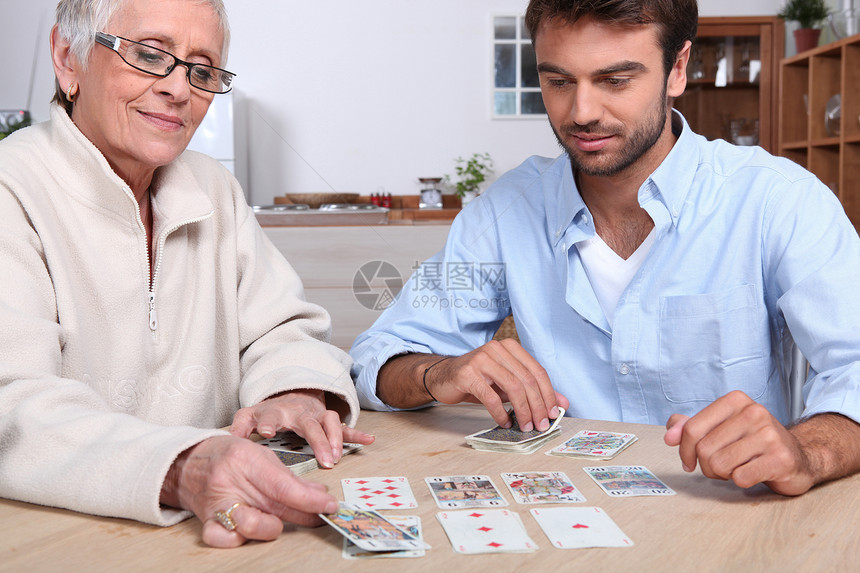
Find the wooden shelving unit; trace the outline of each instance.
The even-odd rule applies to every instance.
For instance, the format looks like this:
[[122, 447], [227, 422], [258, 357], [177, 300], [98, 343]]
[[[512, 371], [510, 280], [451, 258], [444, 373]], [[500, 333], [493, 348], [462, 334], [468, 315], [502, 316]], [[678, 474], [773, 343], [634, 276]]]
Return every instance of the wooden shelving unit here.
[[674, 107], [684, 114], [694, 131], [710, 139], [720, 138], [733, 141], [730, 125], [732, 121], [743, 121], [744, 126], [740, 134], [747, 135], [752, 131], [752, 125], [758, 121], [757, 144], [772, 152], [776, 152], [777, 134], [777, 114], [779, 65], [784, 53], [785, 38], [783, 20], [774, 16], [750, 17], [700, 17], [697, 38], [693, 46], [687, 69], [688, 84], [685, 93], [675, 100]]
[[[780, 90], [779, 121], [780, 127], [779, 154], [789, 158], [811, 171], [837, 194], [855, 228], [860, 229], [860, 34], [782, 60], [780, 67]], [[825, 119], [829, 103], [836, 94], [841, 98], [841, 113], [837, 121]]]

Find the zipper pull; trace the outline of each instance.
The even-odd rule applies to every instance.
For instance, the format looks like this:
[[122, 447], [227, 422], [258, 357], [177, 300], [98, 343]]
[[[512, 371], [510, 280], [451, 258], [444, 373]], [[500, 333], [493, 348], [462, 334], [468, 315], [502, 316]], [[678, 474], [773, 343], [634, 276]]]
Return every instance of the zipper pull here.
[[148, 296], [150, 309], [149, 312], [149, 326], [152, 331], [156, 331], [157, 327], [157, 319], [155, 307], [155, 299], [154, 292], [150, 291]]

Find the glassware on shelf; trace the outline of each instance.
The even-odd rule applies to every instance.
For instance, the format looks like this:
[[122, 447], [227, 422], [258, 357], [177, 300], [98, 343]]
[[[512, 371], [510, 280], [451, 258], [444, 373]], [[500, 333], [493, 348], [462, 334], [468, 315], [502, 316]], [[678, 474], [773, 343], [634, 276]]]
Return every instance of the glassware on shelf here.
[[694, 80], [702, 80], [705, 76], [704, 65], [701, 46], [695, 44], [692, 50], [692, 58], [690, 66], [690, 78]]
[[827, 101], [825, 108], [825, 130], [828, 137], [838, 137], [840, 134], [841, 108], [841, 94], [836, 94]]
[[728, 121], [728, 127], [731, 140], [735, 145], [744, 146], [753, 146], [758, 144], [759, 138], [759, 119], [737, 118], [733, 118]]

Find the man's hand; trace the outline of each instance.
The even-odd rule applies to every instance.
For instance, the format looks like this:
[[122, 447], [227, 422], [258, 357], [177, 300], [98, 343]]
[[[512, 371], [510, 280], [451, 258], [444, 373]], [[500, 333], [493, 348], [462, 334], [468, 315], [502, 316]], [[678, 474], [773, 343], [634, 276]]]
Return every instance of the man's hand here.
[[[511, 402], [521, 429], [528, 431], [534, 428], [543, 431], [549, 428], [550, 420], [558, 416], [558, 406], [567, 409], [570, 404], [565, 397], [555, 392], [544, 368], [514, 339], [506, 339], [501, 341], [493, 340], [473, 351], [458, 357], [451, 357], [436, 365], [424, 376], [425, 369], [443, 358], [438, 356], [413, 354], [391, 359], [380, 371], [377, 389], [379, 398], [394, 407], [412, 407], [424, 404], [433, 399], [446, 404], [465, 402], [482, 403], [496, 422], [507, 428], [511, 424], [503, 403]], [[411, 391], [404, 390], [404, 377], [410, 378]]]
[[[327, 493], [324, 486], [296, 477], [270, 450], [251, 441], [232, 436], [217, 436], [203, 441], [182, 453], [170, 468], [161, 493], [161, 504], [191, 510], [203, 523], [203, 541], [212, 547], [236, 547], [248, 540], [274, 540], [282, 532], [284, 520], [308, 527], [321, 524], [318, 513], [330, 513], [337, 510], [337, 500]], [[236, 527], [232, 532], [227, 529], [215, 518], [215, 511], [225, 511], [237, 503], [241, 504], [231, 512], [230, 516]]]
[[[740, 487], [747, 488], [763, 482], [775, 492], [789, 496], [803, 494], [823, 478], [816, 462], [821, 453], [813, 451], [812, 447], [820, 447], [823, 443], [805, 439], [809, 431], [787, 429], [762, 406], [740, 391], [734, 391], [716, 400], [691, 418], [677, 413], [669, 418], [664, 441], [671, 446], [678, 446], [684, 471], [693, 472], [698, 462], [704, 475], [710, 478], [732, 481]], [[825, 442], [824, 447], [834, 446]]]
[[238, 410], [234, 416], [230, 431], [234, 435], [245, 438], [249, 437], [254, 431], [266, 438], [273, 437], [278, 431], [293, 431], [304, 438], [312, 448], [321, 467], [330, 469], [341, 459], [344, 441], [367, 445], [375, 441], [373, 436], [341, 424], [339, 415], [336, 411], [326, 409], [325, 396], [322, 391], [304, 390], [297, 390], [278, 395], [263, 401], [254, 406]]

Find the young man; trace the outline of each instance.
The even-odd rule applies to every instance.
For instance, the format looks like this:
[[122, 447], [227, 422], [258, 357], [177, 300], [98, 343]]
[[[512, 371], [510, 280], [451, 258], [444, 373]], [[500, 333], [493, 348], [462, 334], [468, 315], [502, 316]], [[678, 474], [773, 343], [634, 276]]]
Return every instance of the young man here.
[[[747, 487], [763, 482], [780, 494], [798, 495], [821, 482], [860, 470], [860, 311], [851, 290], [860, 282], [860, 240], [831, 191], [799, 166], [755, 148], [740, 148], [697, 136], [670, 106], [686, 87], [685, 71], [698, 20], [696, 0], [531, 0], [526, 16], [536, 52], [543, 97], [551, 125], [565, 153], [555, 160], [534, 157], [506, 175], [456, 219], [444, 250], [418, 270], [395, 302], [353, 346], [357, 387], [364, 408], [414, 408], [433, 402], [481, 401], [498, 423], [508, 422], [503, 403], [510, 400], [522, 426], [545, 429], [560, 405], [572, 416], [667, 425], [666, 444], [678, 445], [683, 468]], [[787, 429], [787, 388], [780, 371], [789, 330], [811, 366], [803, 421]], [[487, 342], [502, 319], [512, 311], [523, 346], [511, 340]]]

